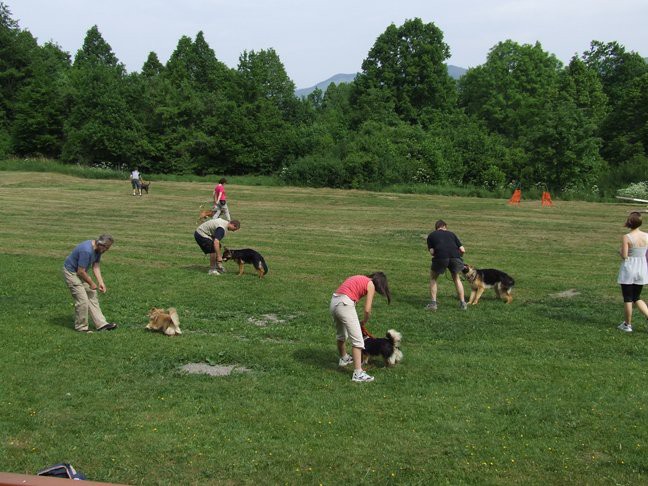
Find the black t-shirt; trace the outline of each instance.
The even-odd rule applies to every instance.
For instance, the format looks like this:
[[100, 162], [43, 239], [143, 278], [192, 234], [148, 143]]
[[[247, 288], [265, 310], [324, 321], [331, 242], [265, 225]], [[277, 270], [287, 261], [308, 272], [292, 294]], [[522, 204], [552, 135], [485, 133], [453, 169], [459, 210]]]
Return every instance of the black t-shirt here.
[[455, 234], [446, 230], [436, 230], [428, 235], [427, 240], [428, 249], [434, 248], [434, 259], [451, 258], [460, 258], [462, 255], [459, 248], [463, 245]]

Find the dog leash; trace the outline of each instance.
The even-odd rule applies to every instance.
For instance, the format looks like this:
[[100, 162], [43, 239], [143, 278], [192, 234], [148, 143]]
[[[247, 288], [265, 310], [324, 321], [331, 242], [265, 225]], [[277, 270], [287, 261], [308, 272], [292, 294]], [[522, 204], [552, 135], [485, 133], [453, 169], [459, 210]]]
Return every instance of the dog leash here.
[[368, 331], [365, 326], [361, 324], [361, 329], [363, 336], [363, 338], [374, 338], [374, 336], [368, 332]]

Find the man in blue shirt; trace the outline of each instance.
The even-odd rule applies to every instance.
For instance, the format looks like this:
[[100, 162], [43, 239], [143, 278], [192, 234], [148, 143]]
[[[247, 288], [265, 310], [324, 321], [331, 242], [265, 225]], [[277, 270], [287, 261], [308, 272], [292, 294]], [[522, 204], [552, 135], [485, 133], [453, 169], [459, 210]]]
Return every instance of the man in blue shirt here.
[[[116, 328], [116, 324], [107, 322], [100, 308], [97, 295], [97, 289], [104, 294], [107, 290], [101, 274], [100, 265], [101, 255], [109, 249], [114, 241], [111, 235], [103, 234], [95, 240], [87, 240], [76, 246], [64, 262], [63, 277], [73, 297], [75, 308], [75, 330], [79, 332], [91, 333], [88, 327], [88, 313], [98, 331], [112, 330]], [[87, 274], [91, 267], [97, 283]]]

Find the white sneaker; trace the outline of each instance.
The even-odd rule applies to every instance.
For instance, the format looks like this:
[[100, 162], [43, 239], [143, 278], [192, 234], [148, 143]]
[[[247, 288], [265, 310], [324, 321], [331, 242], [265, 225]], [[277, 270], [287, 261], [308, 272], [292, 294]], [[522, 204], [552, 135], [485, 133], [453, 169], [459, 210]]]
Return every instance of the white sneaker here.
[[353, 359], [352, 356], [347, 354], [346, 356], [340, 358], [339, 361], [339, 366], [341, 367], [345, 367], [350, 364], [353, 363]]
[[352, 377], [352, 381], [357, 382], [372, 382], [375, 378], [369, 375], [364, 371], [356, 372], [355, 370]]
[[221, 275], [221, 271], [220, 273], [219, 270], [215, 269], [211, 269], [208, 271], [208, 275]]
[[632, 326], [628, 324], [624, 321], [617, 327], [619, 330], [630, 333], [631, 331], [632, 333]]

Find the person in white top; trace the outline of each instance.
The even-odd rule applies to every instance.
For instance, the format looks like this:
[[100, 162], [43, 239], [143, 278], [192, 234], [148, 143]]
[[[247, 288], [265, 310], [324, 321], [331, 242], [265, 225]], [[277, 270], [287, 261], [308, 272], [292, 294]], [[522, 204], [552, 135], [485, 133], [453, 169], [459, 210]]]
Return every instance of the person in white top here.
[[648, 263], [647, 259], [648, 241], [648, 234], [639, 230], [642, 223], [642, 215], [638, 212], [631, 212], [626, 221], [625, 226], [631, 230], [622, 237], [620, 255], [623, 260], [618, 274], [617, 283], [621, 285], [625, 312], [625, 320], [618, 327], [619, 331], [632, 332], [632, 321], [633, 303], [644, 316], [648, 319], [648, 307], [641, 297], [643, 286], [648, 284]]
[[135, 169], [130, 173], [130, 178], [133, 190], [133, 196], [136, 196], [138, 191], [139, 192], [139, 196], [143, 196], [142, 195], [141, 176], [138, 170], [139, 169]]

